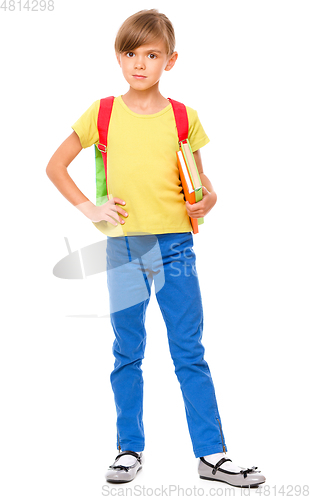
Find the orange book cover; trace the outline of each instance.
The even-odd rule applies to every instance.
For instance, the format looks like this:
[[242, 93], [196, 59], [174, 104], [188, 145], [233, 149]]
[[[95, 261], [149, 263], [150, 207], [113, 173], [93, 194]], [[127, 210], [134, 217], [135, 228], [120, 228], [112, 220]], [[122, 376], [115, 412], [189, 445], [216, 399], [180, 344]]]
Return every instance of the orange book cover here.
[[[186, 164], [183, 157], [182, 151], [176, 151], [177, 158], [177, 162], [180, 174], [180, 178], [182, 183], [183, 190], [185, 198], [191, 205], [196, 202], [195, 192], [190, 178]], [[192, 225], [194, 235], [199, 232], [198, 225], [198, 219], [189, 217]]]

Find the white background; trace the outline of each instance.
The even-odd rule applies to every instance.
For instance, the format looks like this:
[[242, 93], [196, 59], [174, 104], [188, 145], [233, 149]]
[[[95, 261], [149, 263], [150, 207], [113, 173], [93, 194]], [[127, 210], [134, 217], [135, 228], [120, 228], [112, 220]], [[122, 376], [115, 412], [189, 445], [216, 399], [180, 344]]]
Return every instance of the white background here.
[[[304, 1], [142, 1], [120, 2], [55, 0], [55, 10], [42, 12], [0, 10], [1, 71], [1, 142], [2, 314], [0, 363], [1, 377], [1, 496], [6, 499], [28, 498], [93, 500], [101, 498], [105, 472], [118, 452], [115, 445], [115, 409], [109, 378], [113, 365], [112, 346], [113, 334], [109, 319], [103, 317], [107, 312], [106, 274], [100, 274], [84, 280], [60, 280], [51, 273], [55, 264], [67, 254], [65, 235], [73, 251], [100, 240], [104, 236], [57, 191], [44, 172], [50, 156], [71, 132], [71, 126], [96, 98], [124, 94], [129, 90], [114, 56], [113, 45], [118, 28], [127, 17], [141, 9], [157, 8], [170, 18], [175, 28], [179, 57], [172, 71], [164, 73], [159, 87], [162, 95], [181, 101], [195, 109], [211, 142], [202, 149], [203, 166], [219, 197], [194, 240], [205, 315], [204, 346], [214, 381], [229, 457], [242, 467], [258, 466], [266, 476], [271, 497], [277, 488], [308, 484], [310, 464], [308, 459], [309, 435], [310, 235], [310, 2]], [[145, 382], [145, 466], [131, 486], [139, 485], [152, 488], [174, 485], [186, 488], [218, 488], [219, 496], [227, 485], [200, 480], [189, 436], [181, 393], [169, 353], [165, 327], [153, 293], [147, 314], [147, 347], [143, 367]], [[94, 147], [82, 152], [68, 169], [76, 183], [93, 202], [95, 195]]]

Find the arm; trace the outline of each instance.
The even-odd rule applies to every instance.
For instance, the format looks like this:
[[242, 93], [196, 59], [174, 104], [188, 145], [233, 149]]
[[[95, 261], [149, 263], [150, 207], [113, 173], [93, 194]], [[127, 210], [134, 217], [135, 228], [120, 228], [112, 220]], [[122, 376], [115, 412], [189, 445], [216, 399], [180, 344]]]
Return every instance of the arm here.
[[75, 206], [84, 202], [89, 201], [87, 197], [81, 192], [69, 175], [67, 169], [69, 165], [82, 149], [82, 147], [78, 136], [74, 131], [60, 146], [52, 156], [46, 168], [46, 172], [49, 178], [66, 199]]
[[46, 172], [49, 178], [65, 198], [83, 213], [88, 218], [95, 222], [106, 220], [114, 225], [118, 224], [110, 217], [113, 217], [123, 224], [125, 222], [115, 213], [118, 212], [126, 217], [126, 212], [120, 207], [115, 205], [115, 203], [125, 204], [124, 200], [118, 198], [114, 198], [101, 206], [97, 207], [82, 193], [68, 173], [67, 168], [73, 160], [80, 152], [82, 148], [78, 135], [74, 131], [60, 146], [52, 156], [46, 168]]
[[193, 218], [200, 218], [205, 216], [213, 207], [216, 203], [217, 199], [217, 196], [210, 181], [204, 173], [203, 168], [200, 150], [198, 150], [193, 153], [196, 163], [200, 177], [203, 188], [203, 199], [200, 201], [192, 205], [188, 202], [186, 202], [186, 207], [188, 215]]

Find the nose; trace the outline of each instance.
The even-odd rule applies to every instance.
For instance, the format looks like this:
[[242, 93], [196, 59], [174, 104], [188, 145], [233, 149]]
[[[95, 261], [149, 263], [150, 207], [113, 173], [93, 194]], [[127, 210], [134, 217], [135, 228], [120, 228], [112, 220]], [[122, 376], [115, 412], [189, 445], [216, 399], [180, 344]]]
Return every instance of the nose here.
[[145, 64], [143, 60], [143, 56], [142, 55], [140, 56], [137, 55], [135, 58], [135, 68], [139, 69], [137, 68], [143, 69], [145, 68]]

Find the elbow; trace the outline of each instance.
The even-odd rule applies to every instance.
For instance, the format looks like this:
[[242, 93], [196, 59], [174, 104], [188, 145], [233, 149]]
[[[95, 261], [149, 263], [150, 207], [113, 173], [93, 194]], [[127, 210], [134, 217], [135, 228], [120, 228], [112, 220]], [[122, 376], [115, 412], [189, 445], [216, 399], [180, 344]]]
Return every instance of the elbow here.
[[53, 156], [49, 161], [47, 165], [45, 171], [46, 169], [46, 173], [49, 178], [50, 176], [51, 175], [54, 168], [53, 169], [55, 162], [53, 160]]
[[45, 168], [46, 174], [50, 180], [52, 180], [54, 171], [53, 167], [49, 163], [46, 168], [46, 170]]
[[51, 169], [49, 165], [50, 164], [48, 164], [45, 170], [46, 171], [46, 175], [50, 178], [51, 173]]
[[214, 199], [214, 206], [216, 204], [217, 200], [217, 195], [215, 191], [213, 191]]
[[55, 178], [55, 174], [57, 176], [60, 171], [65, 169], [67, 168], [60, 164], [50, 160], [46, 168], [46, 173], [49, 179], [52, 180]]

